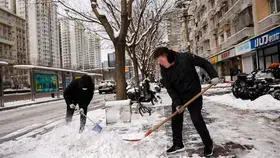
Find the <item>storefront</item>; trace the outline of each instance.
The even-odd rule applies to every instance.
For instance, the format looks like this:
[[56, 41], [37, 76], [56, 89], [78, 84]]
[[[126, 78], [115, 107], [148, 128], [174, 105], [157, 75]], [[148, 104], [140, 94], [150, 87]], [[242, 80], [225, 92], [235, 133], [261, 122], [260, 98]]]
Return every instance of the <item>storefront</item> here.
[[221, 73], [220, 64], [217, 64], [218, 60], [218, 56], [214, 56], [210, 58], [209, 57], [209, 61], [213, 66], [217, 72], [220, 77], [221, 75]]
[[231, 68], [237, 68], [241, 70], [242, 72], [242, 63], [241, 56], [236, 56], [235, 51], [236, 50], [232, 48], [232, 49], [225, 51], [222, 53], [218, 55], [218, 64], [220, 64], [221, 70], [221, 76], [225, 78], [224, 79], [225, 81], [229, 81], [231, 80], [230, 71]]
[[248, 40], [246, 41], [241, 43], [236, 46], [235, 49], [236, 56], [241, 56], [242, 60], [242, 72], [247, 73], [251, 73], [257, 66], [255, 60], [256, 62], [256, 52], [254, 51], [252, 51], [250, 41]]
[[250, 40], [251, 48], [256, 50], [257, 54], [256, 61], [257, 67], [263, 69], [267, 68], [271, 63], [278, 62], [280, 61], [280, 27], [278, 27], [254, 38]]
[[230, 71], [231, 68], [237, 68], [241, 70], [242, 72], [243, 66], [242, 68], [242, 63], [241, 56], [239, 55], [237, 56], [234, 48], [231, 48], [231, 49], [224, 51], [221, 53], [217, 55], [210, 58], [209, 59], [210, 63], [211, 62], [218, 73], [218, 75], [226, 81], [230, 81], [231, 80]]

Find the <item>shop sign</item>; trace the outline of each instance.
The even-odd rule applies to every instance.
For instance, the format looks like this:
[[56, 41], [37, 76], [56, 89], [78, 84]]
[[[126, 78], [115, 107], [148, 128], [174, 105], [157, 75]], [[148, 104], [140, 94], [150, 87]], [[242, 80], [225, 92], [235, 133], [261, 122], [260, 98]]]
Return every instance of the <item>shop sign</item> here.
[[251, 51], [252, 49], [251, 48], [250, 41], [248, 41], [235, 47], [236, 56], [237, 55], [241, 55]]
[[276, 42], [279, 42], [280, 38], [280, 28], [276, 28], [278, 29], [275, 29], [266, 33], [267, 34], [264, 34], [252, 39], [253, 40], [250, 40], [252, 50], [253, 49], [258, 48], [264, 46], [266, 46], [272, 44]]
[[210, 64], [211, 63], [214, 64], [218, 62], [218, 57], [216, 56], [212, 57], [209, 59]]
[[231, 49], [231, 50], [226, 51], [218, 55], [218, 62], [224, 60], [235, 56], [235, 49]]

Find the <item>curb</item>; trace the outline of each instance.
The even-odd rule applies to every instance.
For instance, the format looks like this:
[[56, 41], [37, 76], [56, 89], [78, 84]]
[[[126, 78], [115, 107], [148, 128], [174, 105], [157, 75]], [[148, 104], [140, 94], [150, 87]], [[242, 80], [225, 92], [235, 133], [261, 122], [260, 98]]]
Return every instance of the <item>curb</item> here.
[[33, 103], [24, 104], [15, 106], [7, 107], [0, 107], [0, 111], [2, 111], [14, 109], [27, 106], [36, 105], [36, 104], [49, 103], [50, 102], [63, 100], [65, 98], [59, 98], [57, 99], [50, 100], [46, 101], [42, 101]]

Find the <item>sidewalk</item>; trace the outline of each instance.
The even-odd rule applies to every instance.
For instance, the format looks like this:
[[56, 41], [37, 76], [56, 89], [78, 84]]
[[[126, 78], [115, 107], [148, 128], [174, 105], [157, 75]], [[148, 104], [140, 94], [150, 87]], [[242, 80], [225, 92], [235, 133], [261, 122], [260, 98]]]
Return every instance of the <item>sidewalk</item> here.
[[4, 104], [4, 107], [0, 107], [0, 111], [9, 110], [21, 107], [29, 106], [39, 104], [51, 102], [56, 101], [63, 100], [63, 95], [61, 95], [60, 98], [57, 98], [47, 97], [35, 99], [35, 101], [27, 100], [18, 101], [12, 102], [8, 102]]

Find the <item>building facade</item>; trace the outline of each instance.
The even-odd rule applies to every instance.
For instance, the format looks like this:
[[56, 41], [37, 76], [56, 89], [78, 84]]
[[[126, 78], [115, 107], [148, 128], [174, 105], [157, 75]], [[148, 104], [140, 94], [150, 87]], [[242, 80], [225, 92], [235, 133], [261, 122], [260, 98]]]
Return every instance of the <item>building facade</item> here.
[[57, 16], [57, 5], [53, 2], [48, 2], [44, 0], [30, 0], [28, 7], [28, 26], [29, 32], [30, 60], [31, 64], [36, 65], [54, 67], [60, 67], [59, 41], [59, 26]]
[[62, 66], [63, 68], [79, 70], [99, 68], [101, 67], [100, 46], [100, 39], [94, 35], [88, 32], [86, 32], [83, 24], [72, 21], [68, 19], [63, 18], [59, 20], [60, 28], [60, 42], [61, 48]]
[[13, 13], [16, 13], [16, 0], [0, 0], [0, 7], [4, 8], [8, 10]]
[[251, 51], [249, 52], [254, 54], [254, 58], [253, 63], [255, 63], [255, 67], [260, 68], [266, 68], [272, 63], [276, 62], [280, 62], [280, 35], [279, 37], [280, 31], [280, 0], [270, 0], [268, 1], [256, 0], [253, 2], [254, 8], [255, 30], [255, 34], [256, 36], [251, 39], [250, 40]]
[[27, 78], [27, 72], [23, 70], [15, 70], [12, 66], [16, 64], [28, 64], [27, 40], [26, 33], [26, 20], [7, 10], [0, 7], [0, 60], [8, 62], [10, 66], [4, 68], [4, 81], [8, 82], [15, 85], [17, 81], [21, 81]]
[[97, 68], [101, 68], [101, 61], [100, 42], [100, 38], [97, 36], [93, 34], [88, 34], [88, 58], [89, 68], [92, 69]]
[[257, 68], [267, 68], [269, 64], [280, 61], [279, 49], [280, 19], [280, 0], [269, 0], [265, 1], [261, 0], [210, 0], [208, 1], [198, 0], [192, 2], [188, 11], [189, 16], [191, 16], [188, 25], [190, 31], [189, 38], [192, 51], [203, 57], [208, 59], [214, 66], [217, 70], [220, 76], [226, 80], [230, 80], [230, 72], [231, 68], [237, 68], [246, 73], [249, 73]]
[[72, 67], [71, 60], [71, 46], [70, 39], [71, 41], [70, 34], [70, 27], [69, 20], [65, 19], [61, 19], [59, 20], [60, 26], [60, 32], [61, 48], [62, 66], [63, 68], [70, 69]]
[[173, 8], [167, 15], [167, 16], [164, 21], [165, 25], [165, 29], [167, 32], [166, 37], [167, 35], [167, 46], [175, 51], [186, 51], [187, 49], [187, 40], [185, 32], [185, 28], [186, 28], [184, 21], [184, 13], [185, 13], [183, 9]]
[[215, 66], [220, 76], [230, 76], [230, 70], [232, 67], [242, 69], [242, 60], [241, 56], [236, 56], [234, 46], [248, 39], [254, 35], [254, 25], [252, 4], [252, 0], [211, 0], [207, 1], [199, 0], [197, 1], [192, 1], [188, 13], [191, 17], [189, 21], [189, 28], [190, 32], [189, 36], [191, 48], [192, 52], [196, 52], [200, 56], [205, 58], [209, 58]]

